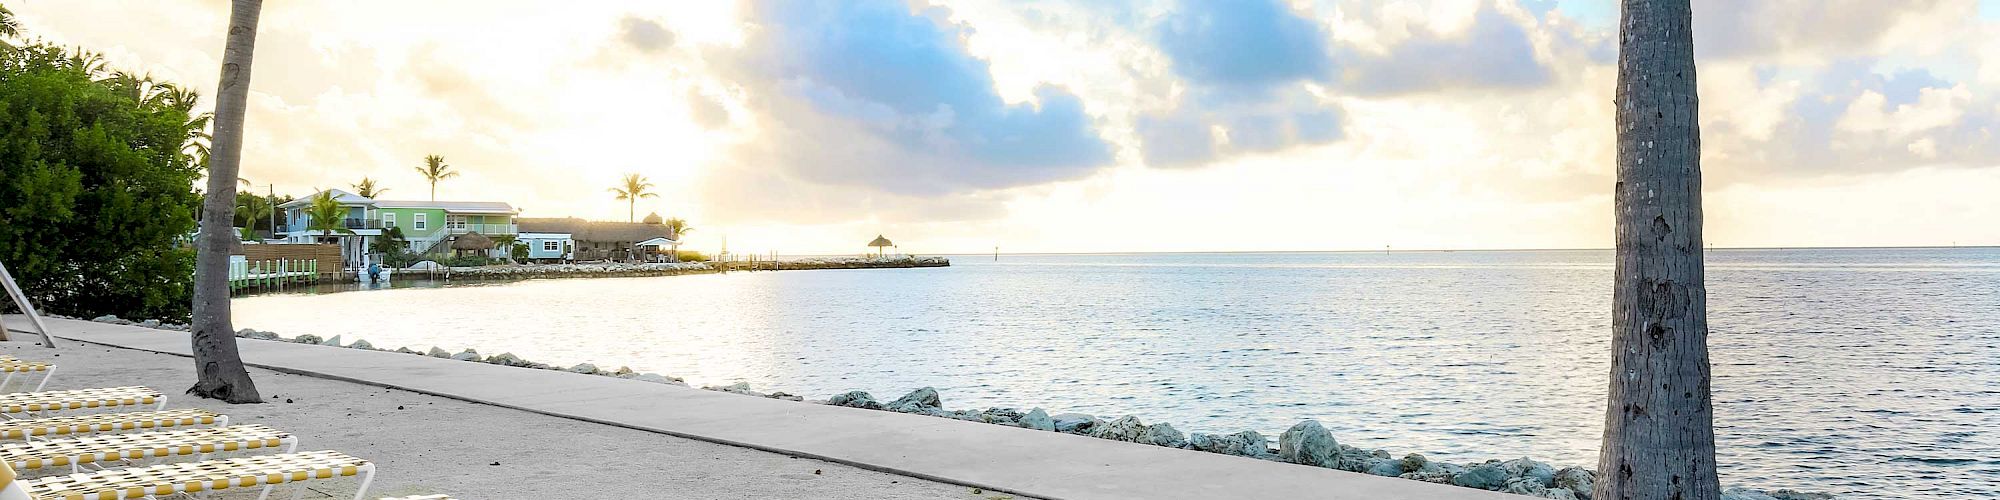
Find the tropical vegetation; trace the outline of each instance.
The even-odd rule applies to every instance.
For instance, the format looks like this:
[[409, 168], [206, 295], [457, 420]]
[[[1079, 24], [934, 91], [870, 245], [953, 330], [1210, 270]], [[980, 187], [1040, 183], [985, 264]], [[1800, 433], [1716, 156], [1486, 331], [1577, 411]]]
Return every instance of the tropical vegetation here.
[[635, 173], [628, 173], [621, 180], [620, 185], [609, 189], [615, 196], [615, 200], [628, 201], [628, 222], [635, 221], [636, 200], [643, 198], [657, 198], [658, 194], [649, 191], [654, 186], [642, 175]]
[[369, 177], [364, 176], [360, 181], [349, 186], [355, 189], [355, 194], [367, 198], [375, 198], [384, 193], [388, 190], [377, 185], [376, 181]]
[[[111, 71], [98, 55], [44, 43], [12, 40], [21, 31], [10, 14], [0, 14], [0, 35], [10, 36], [0, 54], [0, 257], [34, 303], [47, 312], [88, 317], [103, 314], [176, 320], [189, 319], [195, 256], [186, 243], [195, 226], [199, 197], [191, 186], [202, 174], [191, 146], [205, 120], [197, 119], [194, 93], [173, 84]], [[237, 238], [236, 232], [224, 226], [226, 239]]]
[[434, 154], [424, 157], [425, 166], [415, 168], [426, 180], [430, 187], [430, 199], [435, 202], [435, 192], [437, 183], [442, 180], [457, 177], [459, 173], [452, 170], [450, 165], [446, 164], [443, 156]]

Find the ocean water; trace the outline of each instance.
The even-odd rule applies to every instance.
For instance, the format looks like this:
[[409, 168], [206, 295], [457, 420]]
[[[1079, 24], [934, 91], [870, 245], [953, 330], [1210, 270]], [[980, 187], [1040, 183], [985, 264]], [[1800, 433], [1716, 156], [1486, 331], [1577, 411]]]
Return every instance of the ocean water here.
[[[378, 347], [475, 349], [559, 365], [587, 362], [683, 376], [696, 386], [746, 381], [759, 391], [783, 391], [817, 398], [864, 389], [887, 401], [919, 386], [936, 386], [949, 408], [1032, 407], [1170, 423], [1184, 432], [1228, 433], [1251, 428], [1272, 436], [1301, 419], [1319, 419], [1345, 444], [1457, 461], [1527, 456], [1561, 465], [1594, 466], [1607, 386], [1611, 254], [1609, 250], [1452, 252], [1135, 254], [957, 256], [951, 268], [737, 273], [673, 277], [549, 280], [252, 296], [234, 302], [237, 327], [368, 340]], [[2000, 498], [2000, 248], [1716, 250], [1707, 255], [1716, 422], [1724, 486], [1804, 489], [1879, 498]]]

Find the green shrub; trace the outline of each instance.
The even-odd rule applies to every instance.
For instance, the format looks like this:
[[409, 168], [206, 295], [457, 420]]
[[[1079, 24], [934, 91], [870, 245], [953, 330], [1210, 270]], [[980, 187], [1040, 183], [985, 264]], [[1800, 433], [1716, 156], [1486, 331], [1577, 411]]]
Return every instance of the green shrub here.
[[707, 256], [698, 251], [686, 250], [682, 250], [678, 252], [678, 260], [684, 262], [705, 262], [708, 260]]
[[193, 115], [194, 94], [170, 85], [114, 75], [81, 53], [46, 44], [29, 44], [0, 51], [0, 257], [34, 303], [46, 312], [86, 317], [107, 314], [185, 322], [190, 315], [195, 251], [186, 244], [195, 229], [200, 197], [192, 187], [202, 172], [190, 151], [191, 133], [203, 129]]

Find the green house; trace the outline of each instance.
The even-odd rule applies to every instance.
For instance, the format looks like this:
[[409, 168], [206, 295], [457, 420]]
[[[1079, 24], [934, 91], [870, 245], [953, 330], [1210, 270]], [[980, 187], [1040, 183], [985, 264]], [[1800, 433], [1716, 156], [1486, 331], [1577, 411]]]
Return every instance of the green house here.
[[[377, 257], [366, 254], [375, 239], [383, 237], [388, 228], [399, 228], [410, 251], [422, 253], [449, 253], [450, 242], [459, 235], [477, 233], [488, 236], [513, 236], [519, 232], [514, 218], [519, 211], [506, 202], [428, 201], [376, 200], [336, 189], [325, 191], [347, 209], [340, 224], [346, 231], [312, 231], [310, 217], [305, 210], [319, 193], [280, 205], [284, 220], [278, 229], [278, 236], [292, 243], [340, 243], [349, 267], [363, 267]], [[496, 248], [489, 251], [491, 257], [504, 258], [509, 248]]]

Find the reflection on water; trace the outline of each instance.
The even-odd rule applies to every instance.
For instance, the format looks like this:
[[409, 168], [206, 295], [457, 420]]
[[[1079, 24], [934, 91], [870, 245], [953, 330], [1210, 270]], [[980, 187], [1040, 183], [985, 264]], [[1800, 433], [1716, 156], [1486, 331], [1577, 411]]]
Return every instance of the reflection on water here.
[[[889, 399], [922, 385], [937, 386], [950, 407], [1028, 406], [1171, 422], [1184, 431], [1229, 432], [1248, 428], [1274, 434], [1302, 417], [1320, 419], [1346, 444], [1460, 460], [1530, 456], [1563, 464], [1593, 465], [1602, 416], [1610, 304], [1608, 251], [1064, 255], [957, 257], [952, 268], [779, 272], [452, 285], [411, 282], [353, 293], [265, 295], [237, 300], [238, 327], [367, 339], [376, 345], [508, 352], [551, 364], [593, 363], [684, 376], [697, 385], [747, 381], [757, 388], [820, 397], [859, 388]], [[1851, 250], [1720, 250], [1709, 255], [1717, 423], [1726, 484], [1914, 497], [2000, 497], [2000, 343], [2000, 249], [1859, 249]]]

